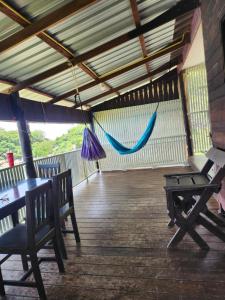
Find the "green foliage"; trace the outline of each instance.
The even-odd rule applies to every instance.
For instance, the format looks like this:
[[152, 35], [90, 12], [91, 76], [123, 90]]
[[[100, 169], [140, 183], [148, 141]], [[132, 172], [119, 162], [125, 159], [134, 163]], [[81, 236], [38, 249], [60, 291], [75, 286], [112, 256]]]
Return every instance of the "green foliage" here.
[[0, 153], [5, 156], [6, 152], [11, 151], [14, 153], [14, 157], [16, 158], [20, 158], [21, 156], [21, 152], [19, 140], [18, 133], [15, 131], [7, 131], [3, 129], [0, 128]]
[[[31, 137], [32, 149], [34, 158], [38, 158], [70, 151], [80, 148], [82, 144], [82, 138], [84, 126], [83, 125], [79, 125], [67, 131], [69, 133], [64, 134], [53, 141], [45, 138], [44, 132], [40, 130], [36, 130], [31, 132]], [[18, 131], [7, 131], [0, 128], [0, 153], [3, 153], [3, 157], [9, 149], [14, 153], [14, 157], [17, 159], [21, 158], [21, 150], [19, 140]]]
[[53, 151], [54, 143], [54, 141], [49, 140], [45, 139], [42, 141], [36, 142], [32, 144], [32, 149], [34, 158], [44, 157], [47, 156], [52, 155]]
[[45, 137], [44, 132], [40, 130], [34, 130], [36, 131], [32, 131], [31, 134], [31, 141], [32, 143], [39, 142], [43, 142], [41, 141], [46, 140]]
[[81, 147], [82, 143], [84, 126], [83, 125], [79, 125], [69, 130], [68, 133], [64, 134], [60, 137], [58, 137], [55, 141], [54, 151], [53, 151], [55, 154], [72, 151], [73, 149], [77, 149]]

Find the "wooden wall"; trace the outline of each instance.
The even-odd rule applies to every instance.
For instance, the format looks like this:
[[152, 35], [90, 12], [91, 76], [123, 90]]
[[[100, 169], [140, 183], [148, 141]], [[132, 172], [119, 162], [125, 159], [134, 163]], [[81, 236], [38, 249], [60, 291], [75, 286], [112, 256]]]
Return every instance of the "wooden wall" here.
[[202, 16], [205, 54], [207, 74], [209, 97], [210, 112], [211, 124], [211, 128], [213, 144], [217, 147], [225, 149], [225, 71], [225, 65], [223, 49], [222, 43], [221, 24], [221, 20], [225, 14], [225, 0], [202, 0], [201, 10]]

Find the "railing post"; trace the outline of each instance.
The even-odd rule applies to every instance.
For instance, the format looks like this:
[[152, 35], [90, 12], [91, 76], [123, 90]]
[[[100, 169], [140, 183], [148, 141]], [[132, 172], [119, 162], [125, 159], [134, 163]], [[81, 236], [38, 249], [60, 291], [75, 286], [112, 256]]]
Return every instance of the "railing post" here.
[[[90, 124], [91, 130], [94, 134], [95, 132], [94, 121], [92, 120], [94, 120], [93, 116], [93, 112], [90, 112]], [[99, 162], [98, 161], [94, 162], [96, 163], [96, 167], [98, 172], [100, 172]]]
[[25, 165], [26, 174], [28, 178], [34, 178], [36, 177], [36, 173], [34, 165], [32, 151], [30, 139], [27, 126], [26, 120], [24, 114], [23, 108], [22, 107], [21, 100], [18, 93], [14, 93], [10, 95], [10, 100], [13, 113], [14, 116], [16, 121], [17, 121], [17, 125], [22, 153], [23, 161]]
[[182, 104], [182, 109], [183, 113], [185, 130], [186, 134], [186, 140], [187, 144], [188, 156], [192, 156], [193, 154], [193, 147], [192, 143], [190, 126], [187, 111], [187, 100], [184, 83], [184, 75], [182, 70], [181, 73], [179, 75], [180, 95]]

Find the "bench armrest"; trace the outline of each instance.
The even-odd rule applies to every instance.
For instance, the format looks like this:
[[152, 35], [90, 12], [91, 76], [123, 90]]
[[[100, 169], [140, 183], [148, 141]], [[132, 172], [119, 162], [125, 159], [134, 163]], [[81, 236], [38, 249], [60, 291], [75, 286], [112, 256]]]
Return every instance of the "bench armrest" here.
[[193, 192], [198, 190], [202, 190], [207, 189], [205, 188], [215, 191], [213, 192], [218, 192], [219, 188], [220, 190], [220, 185], [216, 184], [207, 184], [205, 185], [201, 185], [185, 186], [166, 186], [163, 188], [167, 191], [175, 192], [186, 191], [193, 191]]
[[198, 175], [203, 174], [201, 172], [197, 171], [195, 172], [182, 173], [174, 174], [165, 174], [164, 176], [165, 178], [170, 177], [180, 177], [194, 175]]

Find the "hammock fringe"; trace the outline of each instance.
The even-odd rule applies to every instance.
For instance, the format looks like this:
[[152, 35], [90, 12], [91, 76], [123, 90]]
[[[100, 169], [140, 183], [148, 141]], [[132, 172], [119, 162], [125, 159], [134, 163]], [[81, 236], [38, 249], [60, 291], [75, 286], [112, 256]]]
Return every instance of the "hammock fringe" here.
[[91, 161], [93, 161], [101, 159], [106, 157], [106, 154], [97, 137], [90, 129], [86, 127], [84, 130], [83, 135], [83, 140], [81, 153], [81, 157], [86, 160]]

